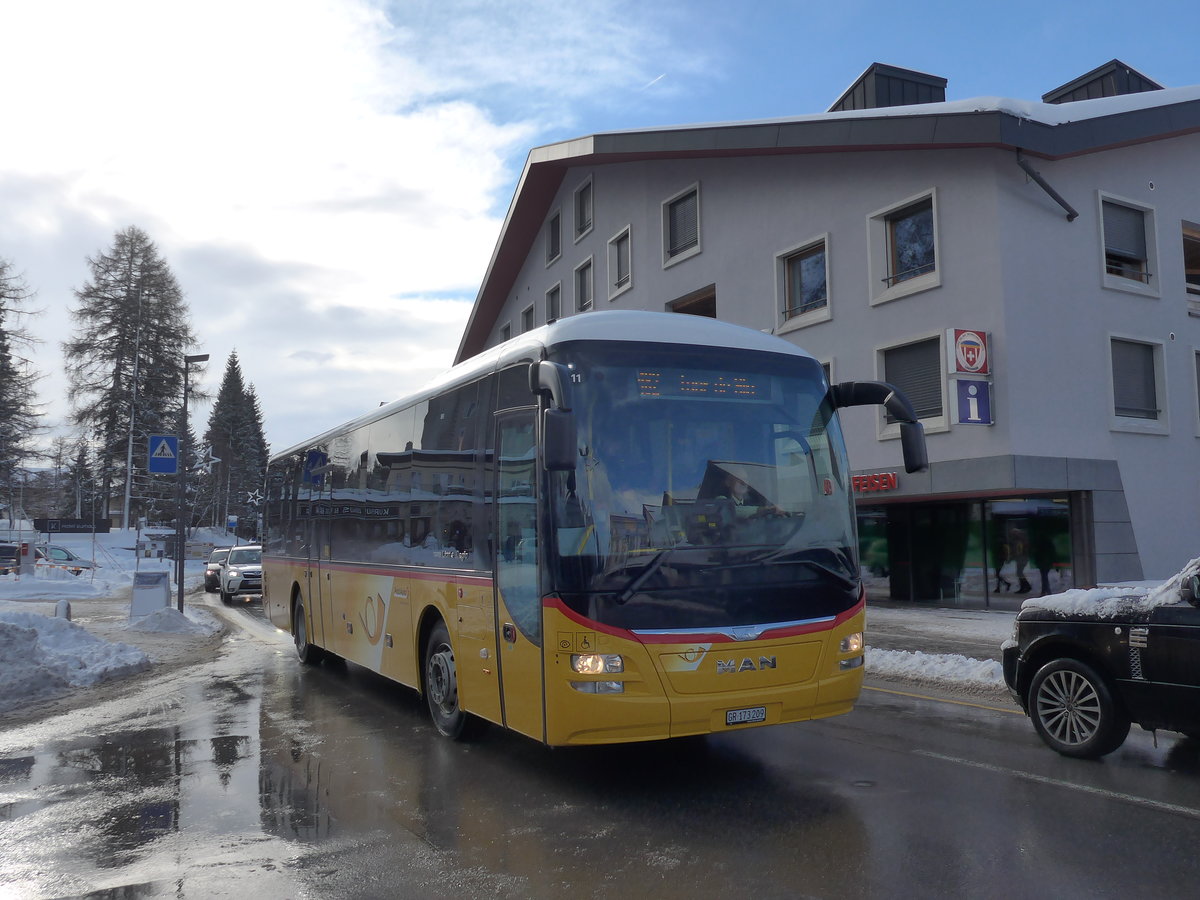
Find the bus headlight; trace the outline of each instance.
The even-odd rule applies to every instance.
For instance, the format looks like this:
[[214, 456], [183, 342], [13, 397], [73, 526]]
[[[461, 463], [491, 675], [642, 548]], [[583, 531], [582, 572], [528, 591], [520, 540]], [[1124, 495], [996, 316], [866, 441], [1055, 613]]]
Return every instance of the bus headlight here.
[[593, 675], [623, 673], [623, 660], [620, 655], [600, 654], [572, 654], [571, 659], [571, 667], [575, 673]]
[[842, 638], [839, 649], [841, 653], [860, 653], [863, 648], [863, 632], [857, 632], [848, 635]]

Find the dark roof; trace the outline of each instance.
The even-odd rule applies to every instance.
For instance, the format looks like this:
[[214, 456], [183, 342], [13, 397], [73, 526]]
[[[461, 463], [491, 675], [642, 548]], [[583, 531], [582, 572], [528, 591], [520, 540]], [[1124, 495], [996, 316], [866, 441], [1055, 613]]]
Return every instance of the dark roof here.
[[1164, 87], [1140, 72], [1117, 59], [1114, 59], [1083, 75], [1042, 95], [1043, 102], [1056, 104], [1165, 89]]
[[1056, 159], [1200, 131], [1200, 90], [1177, 89], [1137, 104], [1127, 98], [1093, 101], [1101, 106], [1080, 104], [1052, 107], [1026, 101], [986, 98], [902, 107], [829, 113], [773, 120], [600, 133], [532, 149], [529, 154], [454, 360], [459, 362], [483, 350], [492, 325], [536, 239], [565, 174], [571, 168], [634, 161], [887, 151], [991, 148], [1018, 151], [1029, 157]]
[[831, 106], [829, 112], [920, 104], [944, 101], [947, 79], [941, 77], [876, 62], [869, 66]]

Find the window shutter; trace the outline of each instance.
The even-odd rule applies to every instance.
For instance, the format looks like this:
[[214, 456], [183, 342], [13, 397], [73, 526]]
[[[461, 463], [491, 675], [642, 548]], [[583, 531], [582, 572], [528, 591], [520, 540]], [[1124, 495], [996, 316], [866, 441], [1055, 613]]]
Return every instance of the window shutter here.
[[[903, 392], [912, 404], [918, 418], [942, 416], [941, 367], [941, 353], [940, 342], [937, 338], [888, 350], [884, 354], [884, 378]], [[895, 422], [895, 418], [889, 415], [886, 420], [890, 423]]]
[[668, 212], [669, 216], [669, 255], [673, 256], [696, 245], [698, 240], [697, 195], [694, 191], [670, 204]]
[[1147, 260], [1144, 213], [1137, 209], [1105, 201], [1103, 207], [1105, 246], [1106, 251], [1139, 260]]
[[1120, 416], [1157, 419], [1159, 414], [1157, 406], [1154, 361], [1154, 348], [1150, 345], [1121, 340], [1113, 340], [1111, 344], [1115, 414]]

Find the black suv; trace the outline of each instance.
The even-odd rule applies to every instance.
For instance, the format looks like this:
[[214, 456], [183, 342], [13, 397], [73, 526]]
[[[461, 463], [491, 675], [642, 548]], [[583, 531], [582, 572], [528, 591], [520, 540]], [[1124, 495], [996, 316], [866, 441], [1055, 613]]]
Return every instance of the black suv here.
[[1004, 680], [1046, 744], [1063, 755], [1097, 759], [1121, 746], [1133, 722], [1145, 729], [1178, 731], [1200, 741], [1200, 560], [1195, 560], [1176, 577], [1149, 591], [1109, 589], [1078, 591], [1027, 600], [1015, 620], [1014, 639], [1003, 645]]
[[0, 542], [0, 575], [6, 575], [18, 571], [20, 563], [20, 548], [18, 544], [7, 542]]

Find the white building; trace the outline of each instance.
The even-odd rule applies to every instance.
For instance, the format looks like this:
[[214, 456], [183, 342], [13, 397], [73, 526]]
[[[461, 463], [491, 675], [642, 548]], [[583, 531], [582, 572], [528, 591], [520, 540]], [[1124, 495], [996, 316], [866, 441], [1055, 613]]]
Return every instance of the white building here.
[[842, 413], [857, 478], [863, 562], [878, 576], [873, 588], [897, 598], [995, 603], [1063, 586], [1167, 576], [1200, 551], [1200, 87], [1165, 89], [1116, 60], [1032, 102], [991, 97], [945, 102], [945, 79], [875, 64], [827, 112], [773, 120], [597, 134], [531, 150], [458, 352], [459, 360], [552, 318], [610, 307], [705, 314], [783, 336], [824, 360], [834, 380], [885, 379], [904, 388], [927, 426], [930, 471], [905, 475], [894, 426], [869, 409]]

